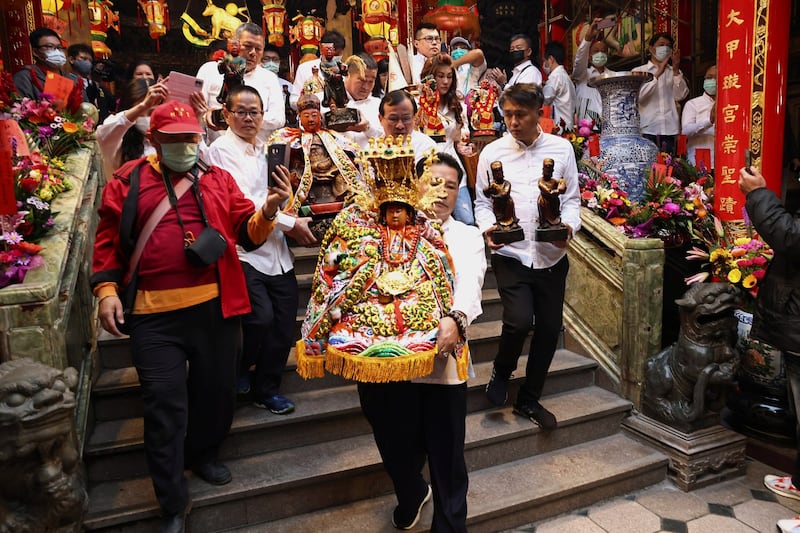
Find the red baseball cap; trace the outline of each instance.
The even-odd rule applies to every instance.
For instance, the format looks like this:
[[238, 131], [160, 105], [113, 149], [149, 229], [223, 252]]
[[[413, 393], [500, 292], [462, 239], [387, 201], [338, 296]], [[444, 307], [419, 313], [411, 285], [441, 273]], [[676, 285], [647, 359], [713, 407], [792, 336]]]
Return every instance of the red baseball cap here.
[[175, 101], [168, 101], [156, 107], [151, 114], [150, 119], [150, 132], [157, 131], [161, 133], [173, 134], [190, 133], [204, 133], [192, 108], [182, 103]]

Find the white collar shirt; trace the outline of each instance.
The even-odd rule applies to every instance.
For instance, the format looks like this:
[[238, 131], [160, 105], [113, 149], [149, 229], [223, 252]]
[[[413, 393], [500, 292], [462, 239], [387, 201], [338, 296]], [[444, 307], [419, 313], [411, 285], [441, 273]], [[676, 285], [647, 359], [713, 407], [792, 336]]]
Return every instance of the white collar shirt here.
[[[203, 155], [207, 163], [228, 171], [234, 178], [243, 194], [254, 203], [257, 209], [265, 203], [267, 196], [267, 163], [263, 143], [258, 140], [255, 146], [231, 132], [215, 140]], [[293, 259], [285, 239], [284, 231], [290, 231], [294, 226], [294, 217], [279, 211], [277, 219], [277, 227], [260, 247], [251, 251], [246, 251], [237, 244], [237, 253], [240, 260], [247, 263], [264, 275], [280, 275], [293, 269]]]
[[[443, 235], [455, 268], [455, 274], [452, 309], [463, 312], [469, 325], [482, 313], [481, 301], [483, 280], [487, 266], [483, 239], [477, 228], [469, 226], [449, 217], [442, 225]], [[445, 359], [437, 357], [434, 364], [434, 370], [430, 375], [413, 380], [420, 383], [445, 384], [451, 385], [464, 382], [458, 378], [455, 358], [451, 357]], [[470, 361], [469, 370], [469, 377], [474, 377], [474, 370]]]
[[475, 220], [482, 234], [496, 223], [491, 200], [483, 192], [489, 184], [490, 164], [495, 161], [502, 161], [504, 177], [511, 185], [511, 196], [515, 204], [516, 215], [524, 232], [524, 240], [506, 245], [494, 252], [517, 260], [528, 268], [539, 269], [552, 267], [566, 254], [566, 250], [548, 242], [538, 242], [534, 240], [538, 216], [538, 199], [540, 194], [538, 186], [544, 158], [552, 158], [555, 163], [553, 178], [566, 180], [566, 192], [560, 196], [562, 222], [571, 226], [574, 235], [581, 227], [578, 175], [574, 152], [571, 143], [562, 137], [541, 132], [529, 147], [508, 134], [486, 146], [480, 153], [477, 170], [475, 210]]
[[[320, 68], [321, 59], [318, 58], [313, 60], [304, 62], [299, 64], [296, 70], [293, 85], [293, 93], [301, 96], [305, 83], [313, 76], [313, 67]], [[321, 71], [319, 76], [322, 77]]]
[[697, 148], [706, 148], [711, 150], [711, 164], [713, 169], [714, 159], [715, 126], [710, 119], [710, 114], [716, 100], [704, 92], [701, 96], [691, 99], [684, 104], [682, 115], [682, 128], [681, 132], [687, 136], [687, 159], [696, 164], [695, 156]]
[[412, 78], [413, 84], [419, 84], [421, 80], [421, 72], [425, 63], [428, 58], [421, 54], [416, 53], [411, 57], [410, 66], [412, 74]]
[[599, 92], [596, 88], [588, 86], [588, 82], [602, 75], [616, 73], [606, 67], [602, 72], [593, 66], [587, 64], [592, 43], [583, 39], [576, 52], [573, 69], [573, 77], [576, 87], [576, 116], [578, 121], [585, 118], [595, 119], [593, 115], [602, 116], [602, 99]]
[[362, 100], [356, 100], [347, 92], [349, 101], [345, 107], [359, 110], [362, 123], [365, 120], [370, 124], [366, 131], [360, 132], [347, 131], [343, 134], [363, 149], [369, 148], [368, 140], [372, 137], [379, 137], [383, 136], [384, 132], [379, 120], [379, 111], [380, 99], [371, 95]]
[[[676, 102], [682, 100], [688, 96], [689, 92], [684, 76], [679, 72], [676, 76], [671, 66], [667, 66], [659, 78], [654, 78], [649, 82], [642, 84], [639, 93], [640, 130], [642, 134], [659, 135], [677, 135], [680, 131], [679, 119]], [[635, 72], [648, 72], [654, 75], [658, 68], [651, 60], [647, 64], [631, 69]]]
[[540, 71], [530, 60], [526, 60], [513, 68], [511, 77], [503, 88], [506, 89], [519, 83], [533, 83], [542, 86], [542, 76]]
[[576, 100], [574, 83], [571, 78], [562, 65], [558, 65], [555, 69], [552, 70], [543, 88], [544, 101], [545, 105], [551, 105], [553, 109], [552, 117], [556, 126], [560, 126], [561, 120], [565, 123], [564, 130], [573, 130], [573, 118]]

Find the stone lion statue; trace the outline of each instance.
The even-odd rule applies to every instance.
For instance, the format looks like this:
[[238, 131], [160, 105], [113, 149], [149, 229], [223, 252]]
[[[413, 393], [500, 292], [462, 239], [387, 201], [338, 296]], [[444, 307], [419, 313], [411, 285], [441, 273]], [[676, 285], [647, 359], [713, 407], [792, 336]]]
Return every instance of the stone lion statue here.
[[737, 358], [735, 350], [736, 322], [733, 312], [738, 306], [739, 294], [737, 289], [725, 283], [698, 283], [691, 286], [680, 300], [676, 300], [680, 310], [680, 330], [677, 342], [647, 360], [643, 413], [685, 432], [690, 432], [719, 423], [719, 411], [724, 405], [726, 387], [734, 380], [737, 364]]

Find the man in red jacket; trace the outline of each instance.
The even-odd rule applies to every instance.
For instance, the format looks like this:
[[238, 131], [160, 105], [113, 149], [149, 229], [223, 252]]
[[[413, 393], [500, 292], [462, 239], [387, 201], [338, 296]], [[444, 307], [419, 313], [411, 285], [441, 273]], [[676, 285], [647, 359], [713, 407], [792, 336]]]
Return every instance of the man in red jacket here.
[[[240, 316], [250, 311], [246, 285], [234, 245], [253, 250], [262, 244], [274, 228], [279, 206], [291, 195], [288, 171], [284, 166], [273, 175], [276, 185], [270, 188], [265, 204], [258, 209], [243, 195], [229, 172], [198, 162], [198, 148], [202, 130], [191, 107], [171, 100], [157, 107], [152, 114], [148, 137], [157, 154], [123, 164], [104, 189], [93, 259], [92, 287], [99, 300], [99, 317], [103, 328], [118, 336], [122, 326], [130, 334], [132, 358], [138, 372], [144, 406], [144, 433], [145, 451], [153, 484], [164, 518], [160, 531], [181, 532], [191, 504], [183, 469], [188, 466], [199, 477], [216, 486], [230, 482], [232, 475], [218, 459], [218, 450], [231, 425], [235, 400], [236, 370], [241, 341]], [[126, 303], [119, 299], [125, 287]]]

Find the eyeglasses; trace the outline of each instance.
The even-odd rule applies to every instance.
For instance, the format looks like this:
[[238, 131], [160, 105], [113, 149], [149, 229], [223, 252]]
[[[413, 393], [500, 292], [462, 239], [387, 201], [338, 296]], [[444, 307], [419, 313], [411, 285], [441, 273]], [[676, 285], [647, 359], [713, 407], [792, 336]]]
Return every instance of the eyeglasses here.
[[64, 51], [65, 48], [63, 46], [59, 45], [46, 44], [44, 45], [37, 46], [37, 50], [38, 49], [46, 51], [51, 51], [55, 50]]
[[263, 111], [253, 111], [235, 110], [230, 112], [239, 119], [244, 119], [248, 117], [255, 119], [263, 115]]
[[419, 39], [417, 40], [422, 40], [427, 42], [430, 43], [440, 42], [441, 40], [440, 36], [428, 35], [430, 36], [426, 36]]

